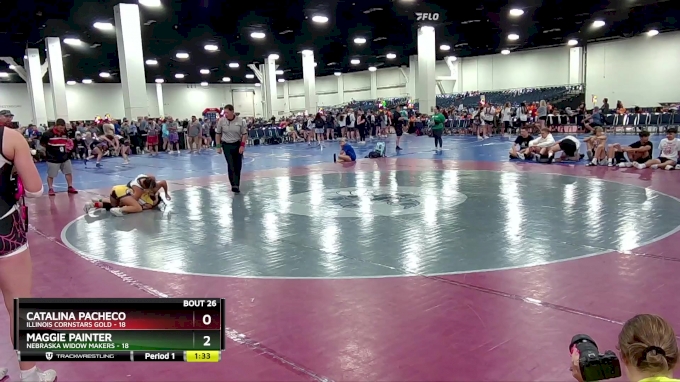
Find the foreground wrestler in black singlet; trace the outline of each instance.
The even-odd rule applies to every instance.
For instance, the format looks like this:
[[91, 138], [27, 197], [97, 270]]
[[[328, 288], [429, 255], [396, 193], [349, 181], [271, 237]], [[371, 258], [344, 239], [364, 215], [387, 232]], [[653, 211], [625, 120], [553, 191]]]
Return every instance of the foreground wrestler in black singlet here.
[[[17, 131], [0, 126], [0, 280], [0, 288], [10, 317], [14, 316], [14, 298], [31, 298], [32, 276], [32, 266], [27, 237], [28, 224], [26, 207], [23, 203], [23, 197], [40, 197], [43, 192], [42, 181], [33, 161], [28, 143], [22, 135]], [[20, 362], [20, 381], [27, 382], [53, 382], [56, 378], [56, 372], [52, 370], [39, 371], [33, 362]], [[10, 320], [10, 336], [14, 342], [14, 320]], [[7, 375], [7, 369], [0, 367], [0, 379]], [[19, 191], [23, 189], [23, 196]]]

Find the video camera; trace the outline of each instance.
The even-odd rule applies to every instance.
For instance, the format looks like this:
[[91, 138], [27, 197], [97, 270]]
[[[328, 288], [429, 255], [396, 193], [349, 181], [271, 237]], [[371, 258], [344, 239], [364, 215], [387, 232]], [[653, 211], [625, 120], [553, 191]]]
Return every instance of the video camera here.
[[573, 337], [569, 349], [572, 354], [577, 349], [579, 353], [579, 369], [584, 382], [591, 382], [609, 379], [621, 377], [621, 370], [620, 363], [615, 353], [609, 349], [602, 354], [599, 351], [597, 345], [590, 336], [583, 334], [578, 334]]

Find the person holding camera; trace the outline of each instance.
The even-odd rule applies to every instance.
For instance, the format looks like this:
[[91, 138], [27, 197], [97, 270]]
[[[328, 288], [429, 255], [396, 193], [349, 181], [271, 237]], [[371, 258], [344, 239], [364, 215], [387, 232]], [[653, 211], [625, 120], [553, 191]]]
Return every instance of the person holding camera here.
[[[673, 371], [677, 365], [679, 353], [676, 335], [669, 323], [659, 316], [650, 314], [642, 314], [629, 319], [624, 325], [618, 337], [618, 343], [617, 347], [620, 351], [622, 367], [626, 372], [630, 382], [680, 382], [678, 379], [673, 379]], [[611, 378], [620, 377], [619, 362], [611, 350], [602, 355], [596, 356], [597, 348], [592, 339], [583, 335], [577, 336], [579, 344], [572, 343], [571, 350], [572, 354], [571, 371], [574, 378], [580, 382], [587, 382]], [[598, 358], [602, 359], [607, 358], [606, 362], [598, 362]]]

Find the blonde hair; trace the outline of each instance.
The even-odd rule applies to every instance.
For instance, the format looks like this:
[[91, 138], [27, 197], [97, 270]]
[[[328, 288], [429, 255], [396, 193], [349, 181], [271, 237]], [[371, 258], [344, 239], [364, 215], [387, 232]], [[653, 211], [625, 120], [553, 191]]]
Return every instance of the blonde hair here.
[[546, 102], [545, 100], [541, 100], [539, 104], [539, 106], [543, 107], [546, 106]]
[[624, 325], [619, 335], [618, 347], [627, 365], [632, 366], [643, 372], [655, 374], [664, 374], [674, 369], [678, 360], [678, 347], [676, 338], [673, 328], [660, 316], [649, 314], [642, 314], [629, 319]]

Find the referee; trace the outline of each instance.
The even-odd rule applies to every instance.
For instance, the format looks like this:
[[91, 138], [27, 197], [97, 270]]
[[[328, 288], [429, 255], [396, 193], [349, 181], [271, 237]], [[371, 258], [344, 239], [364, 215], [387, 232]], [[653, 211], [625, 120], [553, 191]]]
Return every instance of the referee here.
[[243, 155], [246, 144], [247, 136], [247, 126], [245, 121], [239, 116], [235, 115], [233, 105], [226, 105], [224, 109], [224, 116], [219, 119], [217, 123], [215, 140], [221, 144], [216, 151], [219, 155], [223, 150], [227, 163], [229, 180], [232, 187], [232, 192], [236, 193], [240, 193], [240, 181], [243, 159]]

